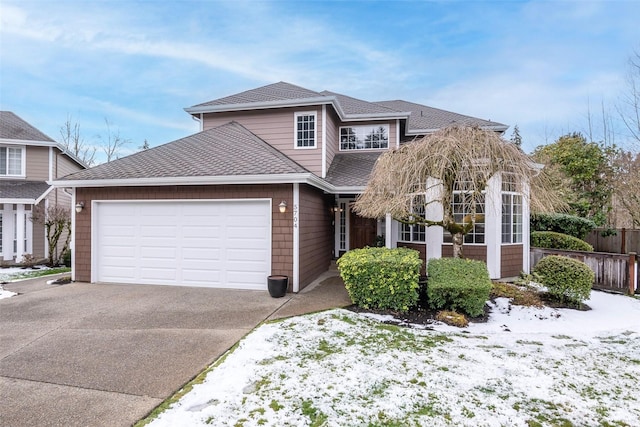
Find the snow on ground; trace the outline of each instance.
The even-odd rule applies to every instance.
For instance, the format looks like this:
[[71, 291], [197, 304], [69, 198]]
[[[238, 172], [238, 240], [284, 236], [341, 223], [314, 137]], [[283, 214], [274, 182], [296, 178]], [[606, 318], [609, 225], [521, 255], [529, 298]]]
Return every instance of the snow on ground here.
[[152, 426], [189, 426], [204, 425], [227, 426], [438, 426], [442, 425], [491, 426], [564, 425], [640, 425], [640, 406], [638, 391], [640, 380], [640, 300], [594, 291], [588, 304], [593, 310], [585, 312], [563, 309], [511, 307], [506, 299], [497, 299], [488, 323], [471, 325], [463, 330], [442, 325], [435, 326], [435, 331], [390, 326], [369, 317], [343, 310], [334, 310], [263, 325], [242, 340], [238, 347], [209, 372], [205, 379], [153, 422]]
[[10, 291], [4, 289], [2, 285], [0, 285], [0, 299], [7, 298], [17, 295], [17, 293]]

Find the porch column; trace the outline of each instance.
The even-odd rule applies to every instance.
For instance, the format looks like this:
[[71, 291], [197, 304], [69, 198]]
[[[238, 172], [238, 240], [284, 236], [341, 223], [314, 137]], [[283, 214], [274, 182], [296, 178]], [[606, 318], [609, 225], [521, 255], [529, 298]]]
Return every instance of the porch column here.
[[[426, 205], [425, 210], [425, 218], [434, 221], [442, 221], [444, 212], [442, 202], [433, 200], [441, 200], [443, 188], [441, 182], [433, 178], [427, 178], [427, 190], [425, 196]], [[428, 265], [428, 260], [433, 258], [438, 259], [442, 257], [443, 233], [443, 228], [439, 226], [426, 227], [425, 233], [426, 255], [426, 262]]]
[[2, 214], [2, 257], [4, 261], [13, 261], [13, 244], [14, 226], [15, 228], [14, 220], [14, 216], [13, 205], [5, 203], [3, 207]]
[[501, 193], [502, 183], [501, 175], [497, 174], [488, 180], [485, 201], [485, 241], [487, 253], [487, 257], [486, 261], [489, 274], [491, 279], [497, 279], [501, 277], [501, 257], [502, 235], [502, 197]]
[[523, 265], [522, 269], [525, 274], [530, 274], [531, 263], [530, 258], [531, 257], [530, 250], [530, 189], [529, 184], [527, 182], [523, 183], [522, 198], [522, 202], [523, 228], [522, 232], [523, 234], [522, 238], [523, 248]]
[[16, 244], [16, 248], [15, 259], [16, 263], [20, 263], [25, 252], [24, 242], [25, 238], [25, 210], [23, 204], [16, 204], [16, 222], [15, 226]]
[[392, 233], [392, 224], [393, 220], [391, 214], [387, 213], [385, 217], [385, 247], [388, 248], [393, 248], [394, 246], [393, 238]]

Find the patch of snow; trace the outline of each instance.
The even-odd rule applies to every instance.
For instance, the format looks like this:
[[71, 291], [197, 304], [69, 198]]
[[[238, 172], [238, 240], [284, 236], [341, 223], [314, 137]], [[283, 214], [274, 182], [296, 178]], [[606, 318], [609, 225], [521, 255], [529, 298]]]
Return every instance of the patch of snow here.
[[0, 284], [0, 299], [8, 298], [14, 296], [18, 294], [16, 293], [11, 291], [5, 290]]
[[434, 324], [435, 332], [380, 324], [388, 318], [361, 315], [344, 310], [334, 310], [263, 325], [244, 338], [235, 350], [209, 372], [206, 378], [150, 424], [154, 426], [203, 426], [208, 425], [279, 426], [396, 424], [400, 425], [525, 426], [535, 423], [546, 425], [564, 424], [566, 419], [575, 425], [640, 425], [640, 408], [635, 394], [640, 377], [640, 301], [629, 297], [592, 292], [588, 311], [510, 306], [508, 300], [496, 299], [488, 323], [471, 325], [463, 330], [442, 324]]

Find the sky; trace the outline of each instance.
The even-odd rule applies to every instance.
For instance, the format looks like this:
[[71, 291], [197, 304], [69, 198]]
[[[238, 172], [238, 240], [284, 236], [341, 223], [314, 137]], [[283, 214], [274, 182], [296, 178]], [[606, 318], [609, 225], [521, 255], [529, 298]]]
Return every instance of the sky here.
[[591, 113], [593, 140], [603, 140], [602, 117], [605, 111], [617, 144], [626, 145], [626, 133], [615, 108], [625, 91], [629, 57], [640, 50], [640, 1], [243, 1], [61, 0], [56, 1], [0, 0], [0, 109], [12, 111], [57, 141], [62, 127], [69, 116], [89, 143], [106, 134], [106, 119], [113, 132], [130, 141], [121, 154], [136, 152], [146, 139], [152, 147], [198, 132], [198, 125], [183, 108], [282, 80], [316, 91], [329, 90], [369, 101], [401, 99], [511, 125], [504, 135], [509, 138], [518, 124], [526, 152], [574, 130], [589, 134], [588, 118]]

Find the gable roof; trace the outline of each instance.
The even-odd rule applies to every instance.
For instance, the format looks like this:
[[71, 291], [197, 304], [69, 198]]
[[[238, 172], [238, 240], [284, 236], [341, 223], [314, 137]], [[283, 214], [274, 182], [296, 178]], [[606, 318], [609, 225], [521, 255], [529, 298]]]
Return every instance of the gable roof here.
[[0, 203], [17, 203], [36, 204], [53, 189], [47, 182], [41, 181], [9, 180], [0, 180]]
[[12, 112], [10, 111], [0, 111], [0, 139], [4, 139], [28, 141], [50, 142], [55, 143], [53, 139], [46, 135]]
[[448, 111], [406, 101], [400, 100], [394, 100], [390, 101], [380, 101], [375, 104], [400, 111], [406, 111], [410, 112], [407, 123], [407, 134], [419, 135], [432, 132], [447, 126], [455, 124], [462, 125], [476, 125], [483, 128], [488, 128], [497, 131], [504, 131], [509, 127], [501, 123], [495, 122]]
[[376, 152], [337, 153], [334, 158], [326, 175], [326, 181], [337, 187], [366, 187], [369, 177], [378, 158], [383, 152], [380, 151]]
[[401, 100], [371, 102], [329, 91], [318, 92], [285, 82], [278, 82], [189, 107], [184, 110], [192, 115], [206, 113], [288, 107], [294, 107], [331, 104], [343, 121], [358, 120], [407, 119], [406, 135], [418, 135], [429, 133], [452, 124], [475, 125], [501, 132], [505, 131], [509, 127], [504, 124]]
[[291, 174], [309, 173], [307, 170], [277, 150], [236, 122], [231, 122], [166, 144], [145, 150], [120, 159], [68, 175], [59, 181], [112, 180], [199, 177], [221, 177], [225, 176]]

